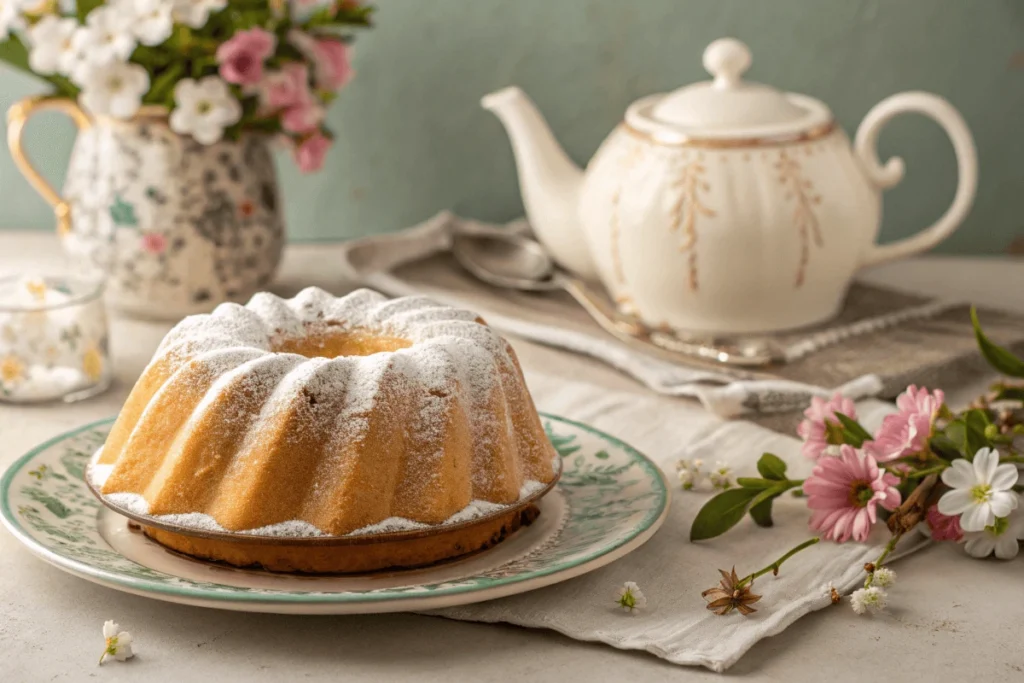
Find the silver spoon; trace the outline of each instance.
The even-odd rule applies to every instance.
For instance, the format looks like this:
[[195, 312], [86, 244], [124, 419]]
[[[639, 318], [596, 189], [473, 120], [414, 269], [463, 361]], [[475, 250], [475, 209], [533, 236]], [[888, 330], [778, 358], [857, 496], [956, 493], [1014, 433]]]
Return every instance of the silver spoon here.
[[563, 290], [570, 294], [604, 330], [632, 346], [640, 346], [649, 351], [654, 350], [677, 361], [682, 357], [688, 360], [698, 359], [731, 366], [754, 367], [767, 365], [778, 360], [778, 356], [766, 342], [755, 340], [739, 345], [717, 345], [682, 339], [671, 333], [652, 329], [637, 318], [623, 314], [594, 293], [586, 283], [559, 270], [541, 245], [530, 238], [514, 234], [498, 236], [460, 234], [453, 239], [453, 255], [464, 268], [482, 281], [499, 287], [527, 291], [544, 291]]

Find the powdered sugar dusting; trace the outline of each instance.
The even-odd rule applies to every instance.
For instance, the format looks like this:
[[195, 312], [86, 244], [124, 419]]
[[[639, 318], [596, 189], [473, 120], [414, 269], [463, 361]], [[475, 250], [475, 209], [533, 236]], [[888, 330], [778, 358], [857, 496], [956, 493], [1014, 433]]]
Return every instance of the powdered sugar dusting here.
[[248, 535], [263, 536], [294, 537], [310, 537], [321, 536], [324, 534], [320, 530], [313, 525], [301, 520], [292, 520], [284, 522], [241, 532]]
[[[508, 501], [518, 484], [520, 501], [545, 487], [541, 481], [523, 481], [527, 475], [516, 458], [496, 482], [487, 463], [498, 443], [517, 443], [510, 412], [498, 421], [478, 419], [481, 412], [494, 415], [494, 406], [505, 403], [503, 394], [511, 387], [521, 396], [523, 387], [502, 386], [520, 375], [506, 342], [470, 312], [443, 305], [419, 296], [391, 300], [371, 290], [359, 290], [338, 299], [318, 288], [307, 288], [288, 301], [268, 293], [258, 294], [246, 305], [222, 304], [212, 314], [192, 316], [179, 323], [164, 340], [153, 362], [168, 356], [201, 365], [214, 381], [182, 430], [186, 432], [216, 404], [219, 396], [231, 386], [236, 400], [219, 418], [226, 422], [251, 421], [227, 473], [244, 472], [248, 445], [255, 445], [268, 424], [294, 410], [297, 401], [303, 401], [302, 429], [314, 429], [331, 443], [317, 467], [308, 495], [311, 503], [332, 493], [342, 455], [366, 437], [371, 415], [381, 411], [403, 410], [414, 417], [406, 427], [426, 449], [419, 449], [404, 476], [426, 492], [441, 485], [436, 469], [445, 455], [442, 431], [457, 404], [463, 406], [475, 451], [469, 462], [450, 463], [454, 467], [467, 469], [472, 488], [461, 500], [490, 495], [490, 491], [503, 491], [497, 499]], [[380, 335], [409, 341], [411, 346], [393, 351], [325, 358], [278, 352], [283, 342], [295, 342], [339, 333]], [[303, 520], [294, 520], [242, 532], [270, 536], [321, 536], [326, 534]], [[393, 517], [350, 533], [358, 535], [420, 529], [429, 526], [415, 520]], [[439, 526], [472, 520], [508, 506], [475, 499]], [[201, 513], [162, 516], [155, 518], [206, 531], [225, 531], [212, 517]], [[111, 493], [106, 499], [135, 513], [146, 514], [147, 502], [135, 494]], [[111, 469], [92, 468], [93, 477], [106, 481]], [[384, 398], [396, 396], [405, 406], [390, 405]]]
[[495, 513], [501, 511], [505, 506], [485, 501], [479, 500], [471, 502], [469, 506], [458, 512], [446, 521], [447, 524], [452, 524], [464, 522]]
[[526, 480], [520, 490], [520, 500], [525, 499], [545, 488], [545, 484], [541, 482], [533, 480]]
[[370, 525], [354, 531], [346, 535], [353, 536], [361, 536], [377, 534], [382, 534], [423, 529], [429, 528], [429, 525], [399, 517], [390, 517], [376, 524]]
[[109, 477], [113, 469], [113, 465], [109, 464], [107, 465], [99, 464], [99, 460], [102, 455], [103, 447], [101, 446], [93, 455], [90, 459], [86, 472], [90, 482], [98, 491]]
[[149, 507], [148, 503], [141, 495], [132, 493], [111, 493], [109, 494], [104, 494], [104, 498], [116, 507], [122, 508], [129, 512], [139, 515], [147, 515], [149, 511]]

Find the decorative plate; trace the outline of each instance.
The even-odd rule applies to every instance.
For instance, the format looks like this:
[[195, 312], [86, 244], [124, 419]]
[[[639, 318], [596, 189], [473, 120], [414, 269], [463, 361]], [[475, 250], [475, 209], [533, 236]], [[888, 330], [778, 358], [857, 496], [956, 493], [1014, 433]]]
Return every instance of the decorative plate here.
[[291, 575], [241, 569], [197, 560], [171, 552], [128, 527], [128, 520], [101, 505], [87, 488], [82, 476], [89, 458], [104, 441], [113, 421], [105, 419], [52, 439], [17, 460], [0, 478], [0, 515], [11, 532], [36, 555], [67, 572], [111, 588], [166, 601], [232, 610], [283, 613], [337, 614], [427, 610], [499, 598], [564, 581], [610, 563], [644, 544], [666, 519], [670, 491], [661, 469], [632, 447], [587, 425], [551, 415], [541, 414], [548, 435], [564, 462], [560, 484], [539, 502], [541, 517], [494, 548], [460, 560], [423, 569], [352, 576]]

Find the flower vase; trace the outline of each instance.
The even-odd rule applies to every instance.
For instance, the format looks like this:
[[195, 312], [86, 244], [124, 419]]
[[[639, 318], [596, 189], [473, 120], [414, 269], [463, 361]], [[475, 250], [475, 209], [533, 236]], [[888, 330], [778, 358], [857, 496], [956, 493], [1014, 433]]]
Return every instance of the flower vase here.
[[[267, 135], [244, 133], [236, 140], [224, 139], [207, 146], [170, 130], [165, 110], [144, 108], [130, 121], [90, 116], [68, 99], [30, 99], [13, 106], [8, 117], [8, 138], [14, 160], [31, 183], [54, 208], [63, 245], [77, 265], [101, 269], [107, 276], [107, 304], [120, 311], [138, 317], [170, 319], [208, 311], [223, 301], [244, 301], [269, 283], [279, 263], [285, 239], [276, 174]], [[21, 131], [28, 117], [43, 109], [58, 110], [70, 116], [79, 129], [61, 195], [29, 164], [21, 146]]]

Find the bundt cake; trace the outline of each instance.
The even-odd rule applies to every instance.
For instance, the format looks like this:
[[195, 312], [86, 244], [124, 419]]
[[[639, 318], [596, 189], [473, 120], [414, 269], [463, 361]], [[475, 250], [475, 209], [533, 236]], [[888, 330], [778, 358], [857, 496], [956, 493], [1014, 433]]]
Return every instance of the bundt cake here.
[[[548, 486], [558, 475], [557, 455], [546, 437], [511, 346], [474, 314], [415, 296], [391, 300], [365, 289], [340, 298], [310, 287], [288, 301], [267, 293], [256, 294], [247, 305], [222, 304], [211, 314], [186, 317], [165, 338], [135, 386], [90, 469], [91, 481], [105, 499], [119, 507], [201, 532], [234, 532], [256, 537], [357, 536], [445, 527], [503, 512]], [[245, 559], [207, 549], [199, 554], [242, 564]]]

